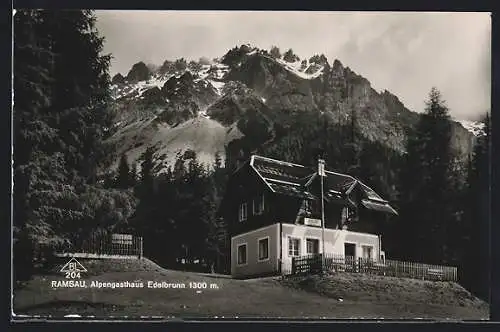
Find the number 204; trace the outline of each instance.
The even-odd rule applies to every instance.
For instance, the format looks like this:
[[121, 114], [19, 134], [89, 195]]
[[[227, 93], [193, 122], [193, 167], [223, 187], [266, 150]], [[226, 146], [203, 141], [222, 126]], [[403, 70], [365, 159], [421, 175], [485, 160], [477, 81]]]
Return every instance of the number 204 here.
[[70, 272], [64, 272], [66, 273], [65, 276], [66, 279], [73, 279], [80, 278], [80, 272], [72, 271], [68, 271]]

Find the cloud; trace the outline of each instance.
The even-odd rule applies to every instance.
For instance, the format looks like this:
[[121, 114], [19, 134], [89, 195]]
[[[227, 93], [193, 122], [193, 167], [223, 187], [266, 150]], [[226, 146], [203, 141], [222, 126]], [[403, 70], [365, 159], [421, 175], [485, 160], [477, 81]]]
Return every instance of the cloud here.
[[260, 12], [212, 11], [208, 12], [188, 11], [97, 11], [99, 32], [106, 37], [105, 51], [113, 54], [111, 73], [120, 72], [125, 75], [133, 64], [139, 61], [160, 64], [165, 60], [178, 58], [197, 59], [203, 56], [210, 58], [221, 57], [230, 48], [245, 43], [268, 49], [275, 44], [283, 50], [291, 48], [302, 58], [323, 53], [332, 61], [338, 59], [359, 74], [367, 78], [377, 90], [387, 89], [395, 94], [412, 110], [422, 111], [427, 94], [432, 86], [438, 87], [447, 101], [453, 116], [461, 118], [470, 118], [490, 108], [491, 67], [491, 22], [489, 13], [423, 13], [401, 12], [394, 13], [360, 12]]

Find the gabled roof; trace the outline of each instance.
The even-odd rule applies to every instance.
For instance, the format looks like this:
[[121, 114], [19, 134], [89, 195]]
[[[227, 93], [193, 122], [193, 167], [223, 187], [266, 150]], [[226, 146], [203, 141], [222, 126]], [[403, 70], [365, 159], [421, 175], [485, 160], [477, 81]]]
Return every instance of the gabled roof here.
[[[249, 162], [250, 166], [262, 180], [272, 192], [285, 195], [307, 199], [319, 199], [313, 192], [311, 185], [320, 179], [315, 169], [301, 165], [264, 157], [256, 155], [252, 155]], [[349, 175], [326, 170], [326, 177], [324, 178], [325, 192], [325, 200], [343, 202], [354, 204], [348, 196], [355, 187], [359, 187], [364, 196], [362, 203], [366, 208], [374, 210], [397, 214], [395, 210], [371, 188], [357, 179]]]
[[[326, 176], [324, 179], [324, 184], [328, 191], [325, 195], [326, 199], [332, 201], [342, 201], [354, 207], [356, 204], [352, 199], [350, 195], [353, 190], [356, 189], [360, 191], [362, 195], [362, 200], [361, 204], [368, 209], [377, 211], [390, 213], [395, 215], [399, 214], [389, 205], [388, 201], [382, 198], [371, 188], [359, 180], [349, 175], [334, 172], [326, 171]], [[319, 176], [317, 174], [311, 179], [310, 184], [311, 184], [315, 181], [319, 181]]]
[[263, 178], [278, 181], [282, 181], [295, 184], [304, 185], [308, 178], [315, 172], [310, 168], [300, 165], [282, 161], [256, 155], [252, 155], [250, 163], [252, 166]]
[[362, 200], [362, 205], [369, 209], [375, 210], [377, 211], [389, 213], [397, 215], [397, 211], [392, 208], [389, 204], [380, 202], [376, 202], [371, 200], [365, 199]]
[[380, 203], [387, 203], [387, 201], [383, 199], [371, 188], [364, 184], [360, 182], [359, 183], [359, 184], [366, 196], [369, 200], [377, 201]]
[[255, 155], [253, 155], [250, 160], [250, 165], [269, 188], [273, 192], [284, 195], [307, 199], [316, 199], [316, 197], [306, 189], [304, 185], [312, 174], [313, 170], [305, 166], [282, 161]]
[[313, 200], [318, 198], [303, 187], [303, 186], [284, 183], [277, 182], [273, 180], [267, 179], [266, 181], [271, 188], [273, 192], [280, 194], [306, 199], [310, 199]]

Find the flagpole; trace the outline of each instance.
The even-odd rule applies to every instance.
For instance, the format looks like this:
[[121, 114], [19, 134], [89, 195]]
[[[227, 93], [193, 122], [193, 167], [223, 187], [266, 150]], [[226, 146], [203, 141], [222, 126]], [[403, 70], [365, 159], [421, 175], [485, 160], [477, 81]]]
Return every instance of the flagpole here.
[[321, 190], [321, 209], [322, 231], [322, 272], [324, 271], [325, 259], [325, 226], [324, 205], [324, 176], [325, 174], [324, 161], [322, 158], [320, 161], [320, 170]]
[[325, 114], [323, 114], [324, 136], [324, 145], [322, 150], [321, 163], [322, 161], [321, 175], [320, 173], [321, 179], [321, 200], [322, 222], [322, 272], [326, 271], [325, 270], [325, 260], [326, 256], [325, 247], [325, 226], [324, 203], [324, 177], [326, 176], [325, 167], [325, 157], [327, 146], [327, 119]]

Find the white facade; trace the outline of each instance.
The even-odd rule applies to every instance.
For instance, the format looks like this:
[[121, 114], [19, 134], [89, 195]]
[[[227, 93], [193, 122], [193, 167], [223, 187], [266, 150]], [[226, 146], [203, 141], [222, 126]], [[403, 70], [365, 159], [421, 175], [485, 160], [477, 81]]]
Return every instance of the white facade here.
[[[378, 235], [354, 232], [346, 230], [342, 230], [324, 229], [325, 253], [342, 256], [346, 256], [345, 249], [345, 243], [354, 245], [355, 250], [354, 255], [355, 258], [366, 258], [367, 249], [371, 249], [371, 258], [376, 261], [384, 254], [381, 248], [380, 238]], [[307, 239], [318, 240], [318, 253], [322, 253], [323, 248], [322, 239], [322, 229], [318, 227], [290, 224], [283, 223], [281, 236], [282, 242], [281, 255], [282, 253], [282, 267], [283, 271], [291, 270], [293, 254], [288, 246], [291, 239], [298, 239], [300, 242], [300, 248], [298, 256], [304, 256], [308, 254], [307, 249]]]
[[[274, 224], [248, 232], [231, 237], [231, 275], [238, 277], [273, 274], [279, 271], [279, 246], [280, 248], [279, 224]], [[266, 240], [268, 248], [267, 257], [260, 259], [259, 254], [259, 241]], [[239, 249], [244, 253], [245, 259], [239, 262]]]
[[[322, 227], [300, 225], [285, 223], [281, 224], [277, 223], [235, 236], [231, 239], [231, 274], [236, 277], [255, 276], [291, 271], [293, 256], [304, 256], [315, 252], [322, 253]], [[381, 248], [381, 240], [378, 235], [341, 230], [324, 229], [325, 250], [326, 254], [346, 256], [345, 247], [350, 245], [353, 252], [347, 254], [359, 258], [369, 258], [378, 261], [384, 254]], [[267, 256], [264, 252], [265, 259], [259, 259], [264, 247], [258, 241], [267, 243]], [[242, 251], [239, 257], [238, 251]], [[244, 256], [244, 262], [240, 260]]]

